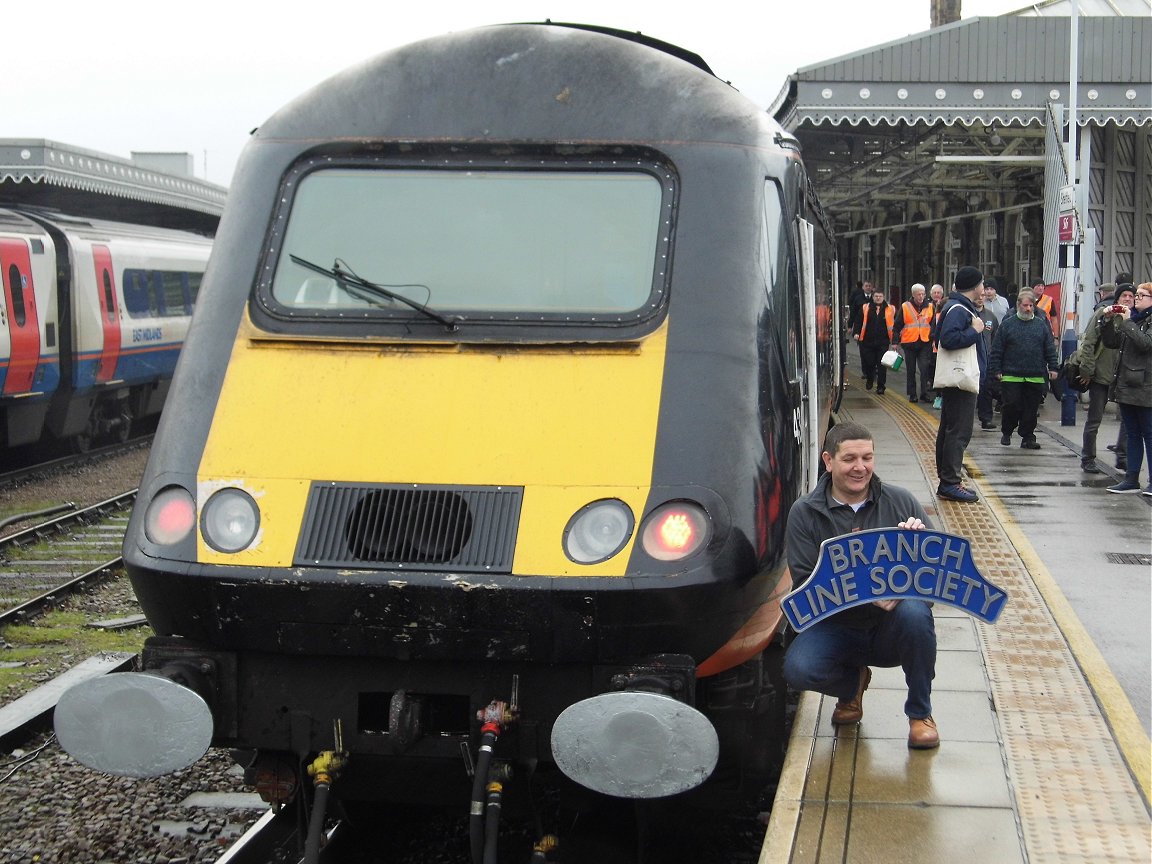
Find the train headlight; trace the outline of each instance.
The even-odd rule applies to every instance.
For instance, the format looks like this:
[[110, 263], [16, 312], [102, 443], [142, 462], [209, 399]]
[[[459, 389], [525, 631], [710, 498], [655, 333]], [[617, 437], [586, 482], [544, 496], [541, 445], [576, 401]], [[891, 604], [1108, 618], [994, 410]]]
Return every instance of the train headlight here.
[[595, 564], [608, 559], [615, 555], [626, 545], [632, 534], [635, 522], [632, 512], [624, 502], [616, 499], [605, 499], [590, 503], [575, 513], [569, 521], [564, 531], [563, 544], [566, 555], [574, 562], [582, 564]]
[[698, 551], [707, 541], [711, 531], [709, 518], [700, 506], [685, 500], [663, 504], [647, 516], [642, 527], [641, 542], [644, 551], [653, 558], [663, 561], [674, 561], [686, 558]]
[[248, 547], [255, 537], [259, 528], [259, 510], [254, 500], [242, 490], [230, 487], [221, 489], [212, 495], [204, 506], [201, 518], [201, 528], [205, 541], [215, 550], [226, 553], [238, 552]]
[[195, 504], [191, 494], [183, 488], [173, 486], [163, 489], [153, 498], [146, 511], [144, 526], [146, 536], [150, 542], [160, 545], [171, 545], [179, 542], [189, 535], [195, 524]]

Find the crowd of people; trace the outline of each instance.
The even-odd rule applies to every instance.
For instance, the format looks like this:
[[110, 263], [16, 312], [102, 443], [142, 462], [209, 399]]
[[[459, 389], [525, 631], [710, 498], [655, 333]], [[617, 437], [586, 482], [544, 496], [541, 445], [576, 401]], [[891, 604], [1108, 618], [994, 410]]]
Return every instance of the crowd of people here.
[[[961, 463], [977, 418], [982, 430], [1000, 430], [1000, 444], [1010, 447], [1018, 434], [1022, 450], [1041, 450], [1036, 434], [1040, 409], [1047, 394], [1064, 395], [1058, 344], [1060, 335], [1053, 295], [1042, 281], [1029, 288], [1000, 295], [1001, 283], [968, 265], [958, 270], [947, 298], [942, 285], [912, 285], [907, 300], [897, 306], [889, 302], [885, 291], [870, 282], [860, 282], [849, 298], [848, 330], [858, 345], [866, 388], [885, 394], [889, 369], [883, 358], [902, 355], [908, 401], [929, 403], [941, 411], [936, 447], [939, 498], [968, 503], [979, 499], [964, 483]], [[1152, 495], [1152, 476], [1144, 487], [1139, 480], [1146, 457], [1152, 473], [1152, 281], [1133, 286], [1131, 274], [1123, 273], [1098, 290], [1098, 306], [1079, 338], [1079, 348], [1069, 360], [1078, 368], [1077, 382], [1087, 395], [1087, 414], [1080, 457], [1082, 471], [1099, 475], [1097, 435], [1109, 401], [1117, 403], [1121, 421], [1118, 441], [1108, 446], [1125, 478], [1107, 491]], [[949, 359], [968, 357], [979, 369], [979, 386], [938, 378], [936, 366], [942, 350]]]

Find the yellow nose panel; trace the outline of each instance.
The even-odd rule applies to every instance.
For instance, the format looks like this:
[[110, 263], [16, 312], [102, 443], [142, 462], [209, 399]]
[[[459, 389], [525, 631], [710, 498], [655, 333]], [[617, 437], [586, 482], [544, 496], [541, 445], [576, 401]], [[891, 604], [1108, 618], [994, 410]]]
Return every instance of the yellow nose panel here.
[[200, 489], [238, 482], [259, 501], [262, 527], [255, 546], [234, 556], [217, 553], [200, 541], [201, 561], [279, 567], [290, 566], [303, 516], [304, 488], [312, 481], [524, 486], [524, 497], [513, 571], [525, 575], [623, 575], [630, 546], [600, 566], [575, 565], [562, 553], [562, 533], [571, 514], [590, 501], [612, 496], [628, 502], [639, 522], [651, 479], [666, 343], [666, 323], [638, 343], [602, 346], [453, 346], [344, 343], [266, 338], [246, 322], [233, 352], [199, 470]]

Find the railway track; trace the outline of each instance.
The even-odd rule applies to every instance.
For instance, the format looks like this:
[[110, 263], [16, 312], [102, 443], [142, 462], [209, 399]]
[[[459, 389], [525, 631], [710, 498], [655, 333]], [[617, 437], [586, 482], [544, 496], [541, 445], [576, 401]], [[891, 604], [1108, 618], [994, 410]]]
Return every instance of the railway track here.
[[0, 489], [40, 475], [65, 471], [72, 468], [111, 458], [130, 451], [150, 447], [154, 436], [150, 434], [121, 443], [112, 444], [80, 453], [57, 457], [49, 454], [41, 455], [44, 451], [30, 450], [15, 458], [9, 452], [0, 457]]
[[60, 515], [0, 539], [0, 626], [22, 619], [41, 610], [58, 598], [113, 572], [123, 564], [120, 553], [129, 511], [136, 495], [135, 489], [91, 506]]

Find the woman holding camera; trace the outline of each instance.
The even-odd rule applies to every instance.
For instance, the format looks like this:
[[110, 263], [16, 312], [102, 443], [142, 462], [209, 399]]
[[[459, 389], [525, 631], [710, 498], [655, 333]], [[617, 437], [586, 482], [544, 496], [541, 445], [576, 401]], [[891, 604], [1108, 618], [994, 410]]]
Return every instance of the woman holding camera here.
[[[1109, 392], [1116, 373], [1118, 351], [1104, 345], [1101, 333], [1105, 313], [1114, 314], [1115, 305], [1121, 305], [1131, 308], [1134, 304], [1134, 288], [1130, 285], [1116, 285], [1115, 289], [1114, 302], [1101, 307], [1094, 312], [1081, 340], [1079, 352], [1080, 384], [1088, 386], [1089, 404], [1083, 434], [1081, 456], [1081, 469], [1088, 473], [1098, 474], [1103, 472], [1096, 464], [1098, 431], [1101, 425], [1109, 398]], [[1126, 429], [1116, 451], [1118, 467], [1127, 467], [1119, 464], [1120, 459], [1126, 459]]]
[[1118, 349], [1117, 368], [1110, 395], [1119, 405], [1128, 435], [1126, 476], [1121, 482], [1108, 488], [1109, 492], [1124, 494], [1139, 492], [1152, 497], [1152, 482], [1142, 489], [1138, 480], [1145, 455], [1152, 470], [1152, 331], [1152, 282], [1145, 282], [1136, 287], [1131, 308], [1121, 304], [1113, 305], [1104, 314], [1101, 327], [1101, 337], [1106, 347]]

